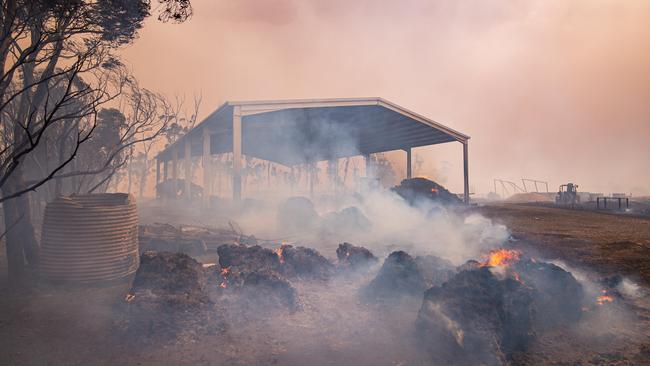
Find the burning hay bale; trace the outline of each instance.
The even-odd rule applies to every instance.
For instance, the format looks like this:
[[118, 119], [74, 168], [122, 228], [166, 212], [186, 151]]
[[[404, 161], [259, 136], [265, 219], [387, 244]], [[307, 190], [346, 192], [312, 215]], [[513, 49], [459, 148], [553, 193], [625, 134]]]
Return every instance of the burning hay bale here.
[[442, 284], [426, 291], [422, 307], [418, 316], [417, 327], [427, 341], [427, 347], [434, 358], [441, 362], [457, 362], [461, 364], [474, 364], [501, 365], [515, 352], [524, 349], [534, 337], [535, 333], [556, 325], [576, 323], [582, 313], [583, 288], [571, 274], [555, 265], [523, 257], [520, 251], [500, 249], [492, 251], [483, 262], [469, 261], [458, 269], [458, 273]]
[[288, 277], [298, 277], [316, 279], [327, 279], [332, 273], [334, 266], [324, 257], [317, 251], [313, 249], [304, 247], [294, 247], [291, 245], [283, 245], [276, 252], [280, 260], [281, 265], [280, 269], [283, 274]]
[[356, 269], [362, 267], [366, 267], [375, 263], [379, 260], [374, 256], [372, 252], [365, 248], [357, 246], [344, 242], [338, 246], [336, 253], [337, 255], [339, 268], [352, 269]]
[[147, 337], [160, 336], [174, 336], [184, 328], [194, 328], [198, 325], [206, 326], [206, 318], [210, 316], [207, 311], [212, 305], [207, 292], [208, 277], [200, 264], [185, 254], [164, 252], [146, 252], [141, 255], [140, 267], [137, 272], [131, 289], [126, 298], [129, 327], [134, 335]]
[[419, 256], [415, 258], [415, 262], [426, 283], [426, 287], [438, 286], [447, 281], [456, 274], [455, 266], [449, 261], [433, 255], [428, 255], [424, 256]]
[[467, 364], [502, 365], [510, 353], [523, 347], [533, 338], [532, 323], [533, 311], [531, 290], [510, 277], [500, 281], [487, 267], [470, 270], [463, 270], [443, 285], [431, 288], [425, 292], [423, 303], [416, 324], [425, 346], [436, 361], [463, 365]]
[[412, 204], [422, 200], [429, 200], [444, 204], [461, 204], [462, 202], [456, 195], [448, 191], [445, 187], [425, 178], [403, 179], [399, 186], [393, 187], [392, 190], [399, 195], [410, 204]]
[[378, 274], [362, 291], [364, 297], [372, 299], [384, 299], [397, 298], [403, 295], [421, 296], [426, 287], [424, 279], [414, 259], [410, 255], [403, 251], [395, 251], [390, 254], [383, 264]]
[[284, 276], [286, 272], [296, 275], [305, 273], [312, 274], [322, 273], [323, 264], [317, 259], [318, 253], [306, 248], [295, 248], [285, 245], [276, 251], [258, 246], [248, 247], [244, 245], [223, 245], [218, 248], [221, 282], [220, 287], [230, 293], [238, 296], [238, 301], [247, 306], [252, 306], [259, 310], [274, 310], [282, 307], [292, 311], [298, 310], [298, 297], [290, 282]]
[[279, 248], [274, 250], [257, 246], [248, 247], [244, 245], [223, 245], [218, 248], [219, 262], [222, 268], [227, 268], [232, 271], [234, 275], [247, 274], [259, 270], [270, 270], [290, 278], [296, 277], [326, 279], [331, 273], [333, 269], [333, 265], [324, 257], [314, 249], [302, 247], [295, 247], [291, 245], [283, 245]]
[[553, 264], [536, 260], [532, 258], [525, 258], [521, 252], [515, 250], [499, 249], [491, 252], [487, 258], [480, 266], [490, 268], [494, 273], [512, 278], [521, 283], [532, 290], [534, 304], [536, 309], [535, 324], [539, 329], [552, 327], [558, 325], [569, 324], [577, 322], [581, 318], [584, 293], [582, 286], [569, 272]]
[[245, 279], [248, 274], [256, 271], [271, 271], [279, 273], [280, 269], [280, 258], [277, 253], [270, 249], [256, 245], [251, 247], [240, 244], [226, 244], [217, 248], [217, 252], [219, 256], [220, 274], [222, 281], [220, 285], [221, 288], [239, 289], [243, 284]]

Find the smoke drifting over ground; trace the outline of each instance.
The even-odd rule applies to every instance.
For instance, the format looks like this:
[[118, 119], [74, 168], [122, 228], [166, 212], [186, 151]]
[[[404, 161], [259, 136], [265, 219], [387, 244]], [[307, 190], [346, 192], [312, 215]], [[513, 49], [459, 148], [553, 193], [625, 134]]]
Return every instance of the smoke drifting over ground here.
[[[447, 258], [457, 264], [485, 253], [492, 249], [501, 245], [508, 239], [508, 232], [505, 226], [495, 224], [478, 214], [462, 215], [453, 208], [446, 207], [430, 202], [423, 202], [417, 207], [410, 206], [400, 197], [391, 191], [368, 189], [361, 193], [329, 199], [316, 200], [312, 206], [306, 198], [303, 205], [296, 205], [279, 212], [278, 208], [284, 204], [284, 199], [254, 205], [243, 214], [235, 218], [244, 232], [260, 238], [284, 238], [285, 241], [302, 243], [315, 248], [335, 248], [339, 243], [346, 241], [365, 246], [382, 256], [395, 249], [403, 249], [416, 254], [433, 254]], [[289, 225], [293, 222], [301, 223], [297, 227]]]
[[[238, 364], [328, 365], [335, 364], [380, 365], [461, 364], [476, 363], [499, 365], [506, 359], [515, 364], [538, 364], [547, 357], [557, 359], [587, 351], [607, 340], [616, 347], [637, 347], [641, 338], [635, 324], [636, 316], [624, 304], [643, 300], [635, 283], [623, 278], [600, 283], [591, 272], [571, 268], [560, 262], [552, 264], [509, 251], [487, 258], [489, 251], [512, 244], [505, 227], [464, 209], [423, 202], [414, 207], [390, 191], [368, 189], [349, 197], [311, 202], [305, 198], [277, 198], [266, 202], [248, 201], [248, 206], [232, 217], [246, 234], [254, 234], [263, 246], [255, 250], [251, 243], [234, 251], [223, 249], [217, 268], [206, 273], [223, 288], [210, 296], [216, 307], [211, 313], [227, 324], [225, 333], [238, 349], [228, 362]], [[283, 244], [315, 248], [334, 265], [322, 268], [321, 276], [298, 272]], [[378, 261], [368, 260], [359, 265], [346, 264], [344, 250], [335, 250], [343, 240], [366, 247], [378, 257]], [[178, 336], [200, 339], [205, 336], [196, 327], [186, 326]], [[256, 273], [253, 285], [244, 284], [250, 276], [247, 272]], [[557, 343], [559, 338], [575, 349]]]

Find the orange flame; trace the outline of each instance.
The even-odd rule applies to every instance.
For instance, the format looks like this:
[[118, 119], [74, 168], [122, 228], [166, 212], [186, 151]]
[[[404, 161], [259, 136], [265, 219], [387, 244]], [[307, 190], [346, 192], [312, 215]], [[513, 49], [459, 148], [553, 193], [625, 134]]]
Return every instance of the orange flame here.
[[500, 266], [508, 266], [517, 261], [521, 258], [521, 253], [515, 250], [500, 249], [491, 251], [486, 261], [484, 261], [480, 266], [489, 266], [493, 267]]
[[431, 192], [433, 193], [437, 193], [438, 191], [439, 190], [435, 188], [431, 188]]
[[615, 301], [614, 297], [610, 295], [601, 295], [603, 296], [599, 296], [596, 300], [596, 304], [599, 305], [603, 305], [606, 303], [610, 303]]
[[220, 274], [223, 280], [219, 286], [219, 287], [224, 289], [227, 288], [228, 284], [228, 277], [231, 272], [231, 270], [229, 267], [225, 267], [220, 270]]
[[279, 248], [274, 250], [274, 251], [279, 258], [281, 264], [284, 264], [285, 262], [285, 260], [283, 254], [283, 248], [281, 247]]

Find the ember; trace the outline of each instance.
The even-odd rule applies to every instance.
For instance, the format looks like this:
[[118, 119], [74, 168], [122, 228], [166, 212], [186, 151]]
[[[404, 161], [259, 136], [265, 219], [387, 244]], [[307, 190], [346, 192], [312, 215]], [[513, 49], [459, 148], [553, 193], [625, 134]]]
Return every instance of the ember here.
[[609, 295], [603, 295], [598, 297], [597, 296], [596, 303], [598, 305], [605, 305], [603, 304], [614, 302], [614, 297]]
[[220, 288], [224, 289], [228, 287], [228, 277], [231, 272], [231, 270], [227, 267], [225, 267], [220, 270], [220, 274], [222, 278], [222, 281], [219, 286]]
[[274, 250], [274, 251], [277, 255], [279, 259], [281, 265], [285, 263], [285, 260], [283, 254], [283, 248], [281, 247], [279, 248]]

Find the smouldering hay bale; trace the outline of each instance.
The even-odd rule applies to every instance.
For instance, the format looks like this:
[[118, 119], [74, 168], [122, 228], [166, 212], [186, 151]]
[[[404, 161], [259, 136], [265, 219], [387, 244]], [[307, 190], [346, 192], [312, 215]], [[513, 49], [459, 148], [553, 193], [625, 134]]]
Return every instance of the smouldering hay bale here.
[[270, 249], [261, 247], [257, 245], [253, 246], [249, 246], [232, 244], [218, 246], [217, 251], [219, 258], [219, 263], [221, 267], [230, 269], [233, 273], [240, 272], [250, 272], [261, 269], [270, 269], [276, 271], [280, 271], [280, 258], [276, 252]]
[[427, 288], [440, 285], [448, 280], [456, 274], [456, 267], [449, 261], [433, 255], [428, 255], [424, 256], [419, 256], [414, 259], [420, 272], [424, 278]]
[[403, 251], [395, 251], [390, 254], [383, 264], [378, 274], [366, 287], [362, 289], [362, 296], [368, 300], [386, 299], [387, 300], [401, 297], [402, 295], [421, 296], [426, 287], [424, 279], [414, 259], [410, 255]]
[[533, 313], [531, 290], [513, 279], [498, 280], [487, 267], [471, 270], [463, 270], [441, 286], [433, 287], [425, 292], [423, 303], [416, 323], [420, 338], [435, 361], [454, 364], [470, 364], [499, 365], [503, 364], [511, 352], [523, 348], [533, 337], [532, 323]]
[[[332, 265], [315, 251], [307, 248], [294, 248], [290, 246], [283, 246], [276, 251], [258, 246], [247, 247], [243, 245], [223, 245], [218, 248], [221, 282], [220, 286], [226, 294], [233, 296], [235, 300], [257, 312], [273, 311], [283, 309], [294, 311], [298, 309], [298, 297], [290, 282], [284, 277], [288, 274], [293, 276], [304, 274], [313, 275], [327, 273], [325, 269]], [[287, 257], [284, 256], [286, 250]]]
[[575, 279], [571, 273], [553, 264], [529, 259], [522, 259], [512, 266], [519, 275], [521, 281], [526, 285], [534, 289], [534, 300], [537, 311], [535, 319], [536, 326], [540, 328], [547, 328], [575, 323], [580, 319], [583, 313], [582, 309], [583, 305], [584, 293], [582, 285]]
[[[143, 299], [150, 295], [160, 300], [163, 305], [178, 308], [194, 307], [209, 302], [206, 290], [207, 277], [202, 265], [187, 255], [181, 253], [159, 252], [148, 251], [142, 254], [140, 266], [135, 276], [131, 292], [136, 295], [136, 299]], [[138, 298], [138, 293], [145, 295]]]
[[418, 177], [418, 178], [405, 179], [401, 181], [400, 185], [390, 189], [399, 195], [410, 204], [414, 205], [426, 200], [428, 200], [443, 204], [460, 204], [463, 202], [456, 195], [448, 191], [445, 187], [427, 179]]
[[289, 282], [274, 271], [268, 270], [262, 270], [253, 272], [247, 274], [243, 282], [241, 289], [241, 295], [240, 299], [255, 310], [263, 312], [286, 309], [292, 312], [299, 309], [299, 300], [296, 292]]
[[346, 242], [339, 245], [336, 251], [339, 268], [348, 269], [356, 269], [366, 267], [376, 263], [378, 260], [371, 251], [363, 247], [355, 246]]
[[183, 330], [207, 330], [214, 326], [220, 327], [218, 320], [214, 319], [215, 313], [208, 294], [208, 287], [209, 278], [202, 265], [187, 255], [182, 253], [156, 252], [149, 251], [142, 254], [139, 268], [135, 276], [132, 288], [126, 298], [126, 306], [129, 335], [137, 339], [154, 338], [173, 338]]
[[270, 270], [289, 278], [327, 279], [330, 275], [334, 266], [316, 250], [304, 247], [295, 247], [291, 245], [283, 245], [279, 248], [274, 250], [257, 246], [248, 247], [243, 245], [222, 245], [217, 250], [219, 257], [219, 263], [222, 268], [226, 268], [231, 271], [233, 277], [243, 275], [260, 270]]
[[290, 278], [297, 277], [309, 279], [327, 279], [332, 273], [334, 266], [324, 257], [317, 251], [313, 249], [304, 247], [294, 247], [290, 245], [282, 245], [280, 249], [276, 252], [280, 258], [280, 270], [286, 277]]

